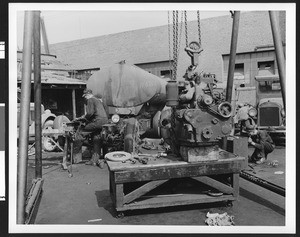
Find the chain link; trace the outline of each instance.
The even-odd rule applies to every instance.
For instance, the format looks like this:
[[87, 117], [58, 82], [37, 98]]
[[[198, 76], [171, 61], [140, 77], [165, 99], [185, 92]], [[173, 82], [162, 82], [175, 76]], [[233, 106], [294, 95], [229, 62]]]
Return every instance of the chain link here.
[[175, 80], [175, 68], [176, 52], [175, 54], [176, 50], [176, 26], [175, 21], [176, 23], [175, 15], [175, 11], [171, 12], [173, 13], [173, 57], [172, 72], [172, 80]]
[[185, 20], [184, 25], [185, 23], [185, 42], [187, 48], [188, 46], [188, 36], [187, 21], [187, 13], [188, 12], [184, 11], [184, 16]]
[[172, 75], [172, 71], [171, 56], [171, 34], [170, 19], [170, 13], [168, 10], [168, 34], [169, 50], [169, 71], [171, 77]]
[[177, 52], [177, 66], [178, 64], [180, 52], [181, 43], [182, 33], [183, 16], [183, 11], [181, 14], [181, 20], [179, 33], [179, 37]]
[[177, 75], [177, 71], [178, 55], [178, 11], [173, 11], [173, 75], [172, 79], [175, 80], [176, 80]]
[[201, 40], [201, 34], [200, 19], [200, 11], [197, 11], [197, 16], [198, 24], [198, 28], [199, 40], [200, 48], [202, 43]]

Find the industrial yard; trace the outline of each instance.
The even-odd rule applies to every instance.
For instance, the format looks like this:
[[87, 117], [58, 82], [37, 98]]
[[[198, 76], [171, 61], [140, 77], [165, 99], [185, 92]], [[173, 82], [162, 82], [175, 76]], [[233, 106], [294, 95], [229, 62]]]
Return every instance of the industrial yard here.
[[[53, 33], [53, 22], [65, 13], [66, 25], [70, 16], [83, 25], [89, 20], [88, 11], [45, 11], [30, 10], [17, 12], [17, 43], [21, 42], [23, 49], [17, 46], [12, 57], [16, 64], [16, 83], [9, 86], [17, 86], [17, 110], [10, 113], [18, 120], [11, 131], [17, 134], [17, 159], [12, 159], [10, 164], [16, 164], [17, 170], [10, 166], [10, 176], [12, 200], [9, 208], [14, 207], [10, 220], [9, 227], [12, 232], [19, 233], [27, 228], [31, 232], [78, 233], [201, 233], [282, 233], [293, 230], [293, 203], [289, 201], [293, 194], [291, 161], [290, 152], [294, 142], [288, 129], [294, 119], [285, 113], [293, 104], [288, 102], [292, 93], [287, 93], [286, 83], [287, 25], [291, 20], [287, 15], [287, 10], [243, 11], [212, 12], [210, 17], [207, 11], [174, 10], [156, 12], [167, 17], [161, 25], [84, 37], [52, 43], [48, 41], [48, 28]], [[119, 15], [141, 18], [140, 12], [123, 11]], [[91, 17], [99, 17], [96, 11], [90, 11]], [[119, 18], [115, 11], [111, 11], [112, 17]], [[154, 16], [152, 12], [145, 11], [145, 15]]]
[[[234, 216], [234, 220], [235, 226], [285, 226], [285, 197], [251, 183], [243, 179], [240, 179], [240, 195], [237, 201], [234, 201], [232, 207], [228, 207], [224, 203], [204, 204], [200, 204], [188, 206], [170, 207], [130, 211], [126, 212], [123, 218], [116, 218], [117, 213], [114, 208], [113, 202], [110, 196], [109, 189], [109, 175], [107, 166], [105, 165], [104, 169], [85, 165], [84, 163], [73, 165], [73, 177], [69, 177], [69, 173], [61, 168], [62, 153], [45, 153], [43, 156], [43, 173], [44, 181], [42, 197], [35, 220], [35, 224], [42, 225], [53, 224], [58, 225], [62, 224], [99, 225], [99, 231], [101, 232], [101, 225], [151, 225], [168, 227], [170, 225], [205, 226], [206, 216], [207, 212], [214, 213], [227, 213]], [[246, 168], [247, 172], [256, 176], [285, 188], [285, 147], [281, 146], [276, 149], [265, 165], [253, 165], [253, 169], [250, 167]], [[30, 156], [28, 168], [34, 171], [34, 159]], [[277, 168], [270, 165], [275, 159], [279, 162]], [[177, 186], [179, 195], [184, 188], [182, 184]], [[64, 227], [59, 230], [64, 232]]]

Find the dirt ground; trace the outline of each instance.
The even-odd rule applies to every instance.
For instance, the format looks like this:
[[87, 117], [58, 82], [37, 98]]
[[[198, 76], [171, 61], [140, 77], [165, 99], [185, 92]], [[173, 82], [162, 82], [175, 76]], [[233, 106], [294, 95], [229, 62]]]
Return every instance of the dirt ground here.
[[[88, 166], [83, 163], [79, 164], [73, 165], [73, 177], [69, 177], [68, 172], [61, 169], [62, 153], [43, 153], [43, 177], [44, 181], [42, 197], [35, 220], [35, 224], [68, 224], [91, 225], [154, 225], [154, 227], [160, 225], [177, 225], [200, 226], [206, 225], [205, 222], [207, 212], [214, 213], [222, 213], [226, 212], [230, 215], [234, 216], [234, 222], [236, 226], [285, 226], [285, 198], [275, 193], [240, 178], [240, 195], [238, 200], [233, 202], [233, 207], [228, 207], [222, 203], [194, 205], [174, 207], [129, 211], [125, 212], [124, 218], [117, 218], [109, 192], [109, 174], [107, 166], [102, 169], [98, 167]], [[285, 188], [285, 147], [280, 147], [275, 149], [273, 153], [269, 155], [268, 160], [265, 164], [248, 167], [247, 172], [251, 173], [268, 181]], [[29, 158], [28, 171], [32, 174], [34, 170], [34, 155]], [[277, 160], [279, 163], [277, 167], [270, 165], [272, 160]], [[276, 174], [275, 171], [283, 171]], [[254, 149], [250, 148], [250, 152]]]

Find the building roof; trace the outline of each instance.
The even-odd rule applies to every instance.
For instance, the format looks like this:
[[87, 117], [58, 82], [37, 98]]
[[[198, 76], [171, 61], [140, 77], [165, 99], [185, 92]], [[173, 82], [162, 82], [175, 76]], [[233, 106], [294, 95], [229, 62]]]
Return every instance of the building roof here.
[[[86, 85], [86, 82], [78, 79], [72, 78], [69, 74], [69, 72], [75, 71], [74, 70], [70, 65], [62, 63], [62, 62], [57, 59], [55, 55], [43, 54], [41, 56], [41, 83], [44, 84], [49, 84], [72, 85]], [[22, 79], [22, 52], [18, 51], [17, 55], [18, 67], [17, 79], [18, 83], [20, 83]], [[34, 82], [34, 77], [32, 73], [31, 81]]]
[[[162, 61], [169, 61], [169, 56], [168, 25], [154, 27], [108, 35], [54, 44], [50, 44], [50, 52], [56, 55], [59, 59], [72, 65], [77, 69], [100, 67], [105, 67], [123, 60], [130, 64], [138, 64]], [[242, 12], [240, 19], [237, 52], [244, 52], [253, 51], [257, 46], [264, 45], [273, 44], [269, 15], [267, 11], [253, 11], [251, 12]], [[205, 60], [211, 58], [220, 57], [220, 54], [228, 54], [230, 51], [230, 46], [232, 26], [232, 19], [229, 12], [228, 15], [200, 20], [201, 24], [202, 46], [204, 51], [201, 55]], [[197, 21], [188, 22], [188, 40], [198, 40]], [[280, 27], [283, 41], [285, 42], [285, 12], [280, 12]], [[182, 36], [180, 49], [183, 55], [185, 46], [184, 33], [184, 26], [182, 26]]]

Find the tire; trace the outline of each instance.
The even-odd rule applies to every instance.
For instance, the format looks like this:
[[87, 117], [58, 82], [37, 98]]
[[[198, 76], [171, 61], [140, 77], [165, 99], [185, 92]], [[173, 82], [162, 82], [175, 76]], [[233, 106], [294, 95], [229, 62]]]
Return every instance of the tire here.
[[[53, 122], [53, 128], [56, 129], [57, 129], [62, 132], [66, 131], [67, 127], [67, 124], [71, 122], [70, 121], [67, 117], [63, 115], [60, 115], [56, 117]], [[58, 137], [57, 141], [60, 147], [64, 147], [65, 141], [65, 137], [61, 136], [58, 136]]]
[[47, 136], [46, 136], [42, 138], [42, 146], [44, 151], [52, 152], [56, 150], [57, 147], [55, 143], [53, 142], [51, 137]]
[[[44, 151], [52, 152], [56, 150], [57, 147], [56, 144], [51, 140], [54, 139], [48, 136], [43, 136], [42, 141], [42, 147]], [[53, 129], [53, 125], [54, 121], [53, 120], [49, 120], [45, 122], [43, 126], [43, 130], [51, 130]]]
[[70, 123], [70, 121], [67, 117], [63, 115], [60, 115], [56, 117], [53, 122], [53, 127], [54, 129], [58, 129], [60, 130], [65, 128], [68, 126], [65, 124]]
[[43, 127], [43, 131], [45, 129], [53, 129], [54, 120], [48, 120], [44, 123]]

